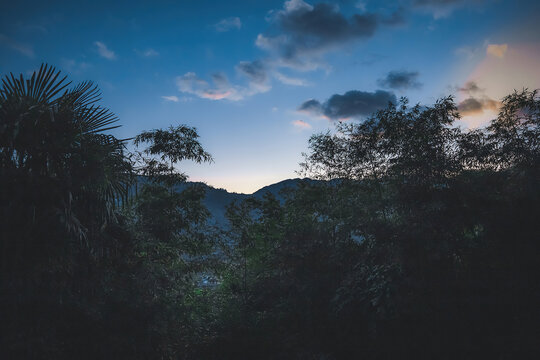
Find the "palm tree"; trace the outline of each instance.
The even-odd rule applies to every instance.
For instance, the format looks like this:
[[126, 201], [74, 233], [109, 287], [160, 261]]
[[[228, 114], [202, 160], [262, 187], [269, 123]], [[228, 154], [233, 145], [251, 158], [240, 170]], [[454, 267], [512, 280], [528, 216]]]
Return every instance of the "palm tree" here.
[[[74, 86], [53, 67], [43, 64], [29, 79], [11, 74], [4, 77], [0, 89], [0, 306], [3, 319], [2, 332], [11, 334], [0, 346], [22, 349], [21, 357], [32, 357], [32, 351], [37, 351], [41, 343], [51, 351], [55, 341], [48, 341], [48, 332], [38, 328], [36, 317], [50, 319], [41, 321], [47, 328], [56, 329], [64, 312], [58, 312], [66, 303], [88, 299], [89, 287], [94, 286], [88, 274], [93, 264], [114, 248], [114, 238], [107, 233], [108, 224], [115, 220], [115, 206], [125, 199], [132, 176], [131, 165], [124, 153], [124, 142], [105, 132], [117, 127], [117, 116], [99, 105], [100, 91], [91, 81]], [[26, 343], [16, 343], [14, 339], [25, 339]]]
[[[130, 171], [129, 164], [124, 158], [122, 141], [103, 132], [117, 127], [117, 118], [112, 112], [96, 104], [100, 99], [99, 89], [91, 82], [84, 82], [70, 89], [70, 82], [52, 67], [43, 64], [38, 72], [34, 72], [30, 79], [16, 78], [11, 74], [3, 79], [0, 91], [0, 174], [3, 208], [17, 208], [26, 214], [16, 214], [20, 219], [25, 218], [36, 222], [39, 215], [60, 219], [71, 233], [83, 240], [89, 230], [88, 217], [101, 225], [111, 218], [113, 205], [126, 193]], [[18, 196], [13, 195], [22, 191]]]

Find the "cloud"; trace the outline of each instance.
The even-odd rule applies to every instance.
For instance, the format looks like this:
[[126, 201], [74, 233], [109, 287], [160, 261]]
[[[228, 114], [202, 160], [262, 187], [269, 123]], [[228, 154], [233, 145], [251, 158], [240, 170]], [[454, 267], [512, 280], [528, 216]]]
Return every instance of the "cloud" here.
[[[225, 100], [238, 101], [250, 96], [267, 91], [271, 88], [266, 82], [259, 82], [263, 79], [258, 75], [251, 73], [244, 72], [250, 80], [247, 86], [232, 85], [224, 73], [216, 73], [211, 76], [213, 85], [200, 78], [193, 72], [189, 72], [176, 78], [176, 83], [179, 91], [195, 95], [201, 98], [213, 100]], [[246, 65], [243, 69], [254, 69]]]
[[5, 35], [1, 34], [0, 35], [0, 45], [9, 47], [10, 48], [26, 56], [31, 58], [35, 56], [33, 48], [29, 45], [18, 42], [11, 38]]
[[175, 102], [179, 102], [179, 98], [178, 97], [173, 95], [174, 96], [162, 96], [163, 99], [167, 101]]
[[[214, 82], [213, 85], [190, 72], [176, 79], [181, 91], [191, 93], [203, 98], [237, 100], [270, 90], [272, 79], [291, 86], [306, 86], [310, 84], [304, 79], [288, 75], [280, 70], [287, 68], [299, 71], [311, 71], [319, 69], [331, 69], [322, 58], [327, 52], [354, 41], [372, 37], [380, 24], [391, 26], [404, 23], [403, 10], [399, 8], [387, 17], [371, 13], [358, 13], [346, 17], [335, 4], [321, 3], [311, 5], [302, 0], [286, 0], [281, 9], [271, 11], [266, 19], [271, 24], [268, 32], [258, 34], [255, 42], [255, 46], [266, 51], [267, 55], [259, 60], [241, 62], [236, 65], [236, 72], [248, 80], [247, 85], [234, 85]], [[241, 21], [236, 16], [219, 21], [215, 26], [219, 32], [241, 27]]]
[[159, 52], [151, 48], [149, 48], [141, 53], [142, 56], [147, 57], [155, 57], [159, 56]]
[[283, 9], [273, 13], [269, 20], [278, 30], [277, 34], [271, 35], [259, 34], [256, 41], [256, 46], [267, 51], [281, 59], [281, 65], [304, 69], [307, 65], [317, 68], [309, 58], [320, 56], [325, 52], [348, 42], [373, 36], [380, 22], [379, 16], [369, 13], [355, 14], [348, 18], [343, 15], [335, 5], [323, 3], [318, 3], [313, 6], [301, 0], [289, 0], [284, 3]]
[[295, 86], [308, 86], [309, 84], [306, 80], [299, 78], [291, 77], [283, 74], [277, 71], [274, 72], [274, 77], [283, 84]]
[[462, 87], [458, 88], [459, 91], [462, 92], [466, 93], [470, 95], [477, 93], [481, 93], [484, 92], [484, 89], [480, 88], [475, 81], [469, 81]]
[[116, 59], [116, 55], [113, 50], [108, 49], [106, 45], [103, 42], [97, 41], [94, 43], [100, 56], [109, 60], [114, 60]]
[[486, 54], [500, 58], [504, 57], [508, 49], [508, 45], [506, 44], [489, 44], [486, 49]]
[[469, 97], [458, 104], [458, 109], [461, 115], [468, 116], [473, 115], [477, 115], [481, 114], [486, 110], [490, 110], [494, 111], [498, 110], [499, 106], [500, 106], [500, 102], [486, 97], [478, 98], [473, 97]]
[[464, 116], [478, 115], [483, 113], [485, 110], [494, 111], [498, 110], [500, 106], [500, 102], [492, 99], [485, 95], [485, 89], [481, 88], [475, 81], [469, 81], [462, 87], [457, 90], [463, 93], [467, 96], [463, 101], [459, 102], [458, 107], [459, 112]]
[[218, 100], [225, 99], [234, 100], [234, 101], [242, 99], [242, 98], [233, 87], [230, 86], [227, 79], [224, 74], [217, 73], [212, 75], [214, 86], [212, 86], [206, 81], [200, 78], [194, 72], [189, 72], [181, 76], [177, 77], [176, 81], [178, 88], [181, 92], [189, 93], [205, 99]]
[[310, 99], [301, 104], [299, 108], [298, 107], [298, 111], [303, 112], [305, 112], [309, 114], [315, 114], [315, 115], [324, 113], [323, 112], [323, 107], [321, 103], [318, 100], [314, 99]]
[[259, 60], [256, 60], [251, 62], [247, 61], [243, 61], [239, 63], [236, 67], [237, 71], [238, 71], [245, 76], [252, 82], [259, 84], [263, 84], [267, 82], [268, 78], [266, 66]]
[[299, 129], [304, 130], [311, 129], [312, 127], [310, 124], [302, 120], [296, 120], [292, 122], [293, 126]]
[[336, 94], [332, 96], [324, 103], [320, 103], [318, 100], [312, 99], [305, 102], [298, 108], [299, 111], [314, 115], [322, 116], [333, 120], [337, 119], [341, 120], [351, 118], [355, 118], [367, 116], [378, 110], [388, 107], [389, 102], [397, 103], [396, 97], [393, 93], [382, 90], [378, 90], [374, 92], [367, 92], [352, 90], [342, 95]]
[[214, 28], [219, 32], [226, 32], [235, 29], [239, 29], [242, 27], [242, 23], [239, 17], [228, 17], [230, 18], [223, 19], [214, 25]]
[[486, 0], [413, 0], [413, 6], [417, 8], [431, 12], [435, 19], [443, 18], [448, 16], [454, 11], [460, 8], [467, 6], [481, 4]]
[[412, 89], [418, 89], [423, 85], [417, 81], [419, 74], [418, 72], [406, 71], [390, 71], [386, 77], [377, 81], [378, 85], [382, 87], [395, 89], [399, 90]]

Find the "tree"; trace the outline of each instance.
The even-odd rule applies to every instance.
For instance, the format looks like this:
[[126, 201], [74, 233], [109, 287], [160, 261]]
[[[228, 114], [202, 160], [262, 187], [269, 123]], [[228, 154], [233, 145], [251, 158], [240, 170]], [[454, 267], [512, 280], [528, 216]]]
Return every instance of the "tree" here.
[[[178, 193], [174, 191], [175, 183], [186, 179], [174, 169], [175, 163], [181, 160], [210, 161], [212, 157], [202, 149], [195, 129], [184, 126], [146, 132], [135, 138], [137, 144], [149, 143], [150, 147], [135, 156], [126, 152], [126, 142], [106, 133], [117, 126], [117, 117], [99, 104], [100, 92], [90, 81], [69, 89], [70, 82], [52, 67], [44, 65], [29, 78], [5, 76], [0, 92], [0, 311], [1, 323], [0, 357], [69, 359], [74, 358], [173, 358], [183, 351], [192, 328], [186, 296], [194, 287], [191, 275], [205, 266], [199, 258], [211, 251], [212, 246], [203, 230], [208, 213], [201, 203], [204, 192], [197, 188]], [[139, 195], [133, 191], [134, 184], [143, 185]]]

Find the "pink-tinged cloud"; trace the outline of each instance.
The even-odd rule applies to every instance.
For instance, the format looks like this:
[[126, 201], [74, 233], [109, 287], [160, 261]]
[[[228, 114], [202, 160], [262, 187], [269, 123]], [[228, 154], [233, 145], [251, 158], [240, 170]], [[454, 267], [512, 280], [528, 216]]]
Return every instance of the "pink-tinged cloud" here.
[[203, 92], [200, 96], [202, 97], [202, 98], [214, 100], [220, 100], [229, 98], [233, 95], [232, 91], [218, 92], [220, 91], [209, 91], [211, 90]]
[[504, 58], [505, 55], [508, 49], [508, 45], [506, 44], [489, 44], [486, 49], [486, 54], [489, 55], [494, 56], [498, 58]]
[[271, 87], [265, 83], [259, 83], [251, 80], [247, 86], [235, 85], [230, 83], [225, 74], [221, 73], [216, 73], [212, 75], [212, 84], [202, 79], [192, 72], [189, 72], [176, 78], [176, 83], [179, 91], [186, 93], [192, 94], [204, 99], [215, 100], [223, 100], [238, 101], [250, 96], [268, 91]]
[[302, 120], [296, 120], [291, 123], [297, 128], [303, 130], [311, 129], [312, 127], [310, 124]]
[[200, 78], [193, 72], [189, 72], [181, 76], [177, 77], [176, 81], [179, 91], [195, 95], [201, 98], [213, 100], [229, 99], [234, 101], [241, 100], [243, 97], [235, 91], [235, 90], [229, 83], [224, 74], [214, 74], [213, 79], [214, 84], [212, 85]]

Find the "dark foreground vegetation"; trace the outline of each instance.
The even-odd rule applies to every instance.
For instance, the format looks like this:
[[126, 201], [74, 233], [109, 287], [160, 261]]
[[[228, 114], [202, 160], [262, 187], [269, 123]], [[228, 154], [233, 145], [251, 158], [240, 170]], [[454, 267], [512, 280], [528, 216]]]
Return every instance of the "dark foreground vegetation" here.
[[223, 229], [209, 227], [207, 210], [200, 204], [204, 193], [199, 186], [177, 193], [172, 187], [186, 178], [174, 168], [180, 160], [211, 161], [211, 156], [202, 149], [195, 129], [183, 126], [145, 132], [130, 140], [120, 140], [107, 133], [117, 122], [113, 114], [98, 106], [99, 94], [90, 82], [72, 87], [51, 68], [44, 67], [29, 79], [5, 76], [0, 95], [0, 359], [388, 359], [396, 358], [439, 359], [517, 359], [538, 357], [540, 333], [540, 193], [539, 138], [540, 100], [536, 92], [518, 91], [505, 98], [499, 115], [487, 128], [466, 132], [454, 126], [459, 115], [452, 97], [441, 99], [431, 107], [409, 106], [405, 100], [376, 113], [363, 122], [338, 123], [336, 132], [312, 136], [302, 169], [306, 176], [334, 181], [306, 183], [287, 194], [285, 203], [271, 195], [234, 204], [227, 211], [230, 227]]

